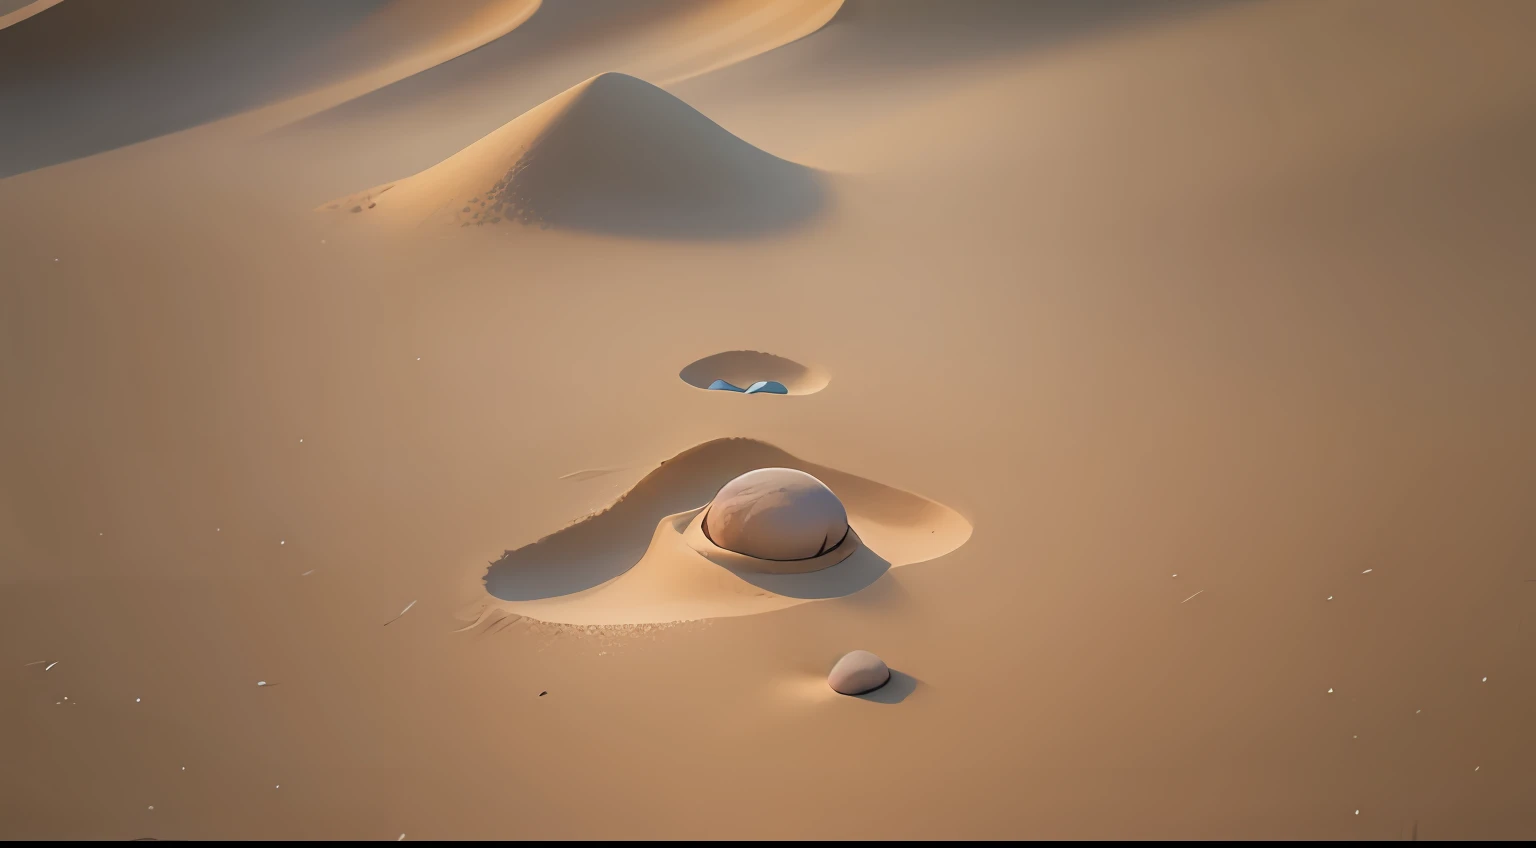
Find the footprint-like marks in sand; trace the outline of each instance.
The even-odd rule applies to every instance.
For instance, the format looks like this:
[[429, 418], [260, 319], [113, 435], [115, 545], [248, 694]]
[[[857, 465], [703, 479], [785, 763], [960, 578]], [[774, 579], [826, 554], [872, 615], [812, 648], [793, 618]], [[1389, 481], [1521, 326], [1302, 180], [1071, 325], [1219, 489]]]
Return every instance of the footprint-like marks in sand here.
[[[698, 360], [684, 367], [678, 375], [682, 381], [697, 388], [706, 390], [723, 388], [717, 381], [729, 384], [731, 390], [740, 391], [766, 382], [770, 387], [753, 393], [770, 394], [809, 395], [820, 391], [830, 383], [830, 374], [819, 367], [805, 365], [784, 357], [757, 351], [736, 350], [718, 353]], [[782, 393], [771, 386], [776, 383], [783, 388]]]
[[[960, 547], [970, 537], [972, 526], [956, 512], [927, 498], [803, 460], [760, 440], [733, 438], [706, 442], [663, 462], [605, 511], [523, 547], [508, 551], [490, 566], [484, 578], [485, 588], [509, 612], [550, 623], [584, 625], [651, 624], [756, 614], [815, 600], [847, 596], [874, 584], [888, 569], [938, 558]], [[776, 573], [745, 556], [714, 547], [699, 531], [701, 511], [725, 484], [749, 471], [764, 468], [788, 468], [806, 472], [826, 484], [845, 506], [852, 533], [848, 548], [826, 556], [832, 565], [805, 573]]]

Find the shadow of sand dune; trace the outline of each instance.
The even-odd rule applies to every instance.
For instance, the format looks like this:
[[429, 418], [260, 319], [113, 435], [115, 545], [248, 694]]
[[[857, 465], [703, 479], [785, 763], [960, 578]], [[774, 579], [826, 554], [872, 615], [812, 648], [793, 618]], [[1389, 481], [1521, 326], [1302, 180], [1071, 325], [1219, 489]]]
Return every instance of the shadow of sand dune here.
[[194, 0], [68, 0], [0, 31], [0, 116], [0, 178], [121, 147], [218, 119], [313, 85], [332, 64], [323, 47], [387, 5], [391, 0], [265, 0], [259, 3]]
[[8, 17], [0, 17], [0, 114], [18, 118], [0, 122], [0, 178], [88, 156], [243, 114], [260, 115], [265, 107], [278, 106], [278, 114], [301, 114], [347, 99], [448, 60], [507, 32], [538, 9], [538, 0], [324, 0], [70, 0], [45, 7], [4, 27]]
[[[748, 573], [715, 565], [692, 551], [685, 555], [716, 572], [783, 599], [813, 600], [847, 596], [873, 584], [894, 565], [923, 561], [942, 555], [964, 543], [971, 533], [970, 524], [951, 510], [926, 498], [800, 459], [772, 445], [751, 439], [731, 438], [702, 443], [662, 463], [608, 509], [531, 544], [508, 552], [491, 564], [483, 579], [487, 593], [503, 601], [535, 601], [569, 596], [599, 587], [624, 575], [651, 552], [657, 538], [680, 538], [678, 531], [688, 523], [688, 513], [706, 504], [725, 483], [748, 471], [766, 467], [786, 467], [805, 471], [823, 481], [842, 499], [863, 547], [843, 562], [821, 571], [799, 574]], [[662, 527], [669, 516], [674, 527]]]

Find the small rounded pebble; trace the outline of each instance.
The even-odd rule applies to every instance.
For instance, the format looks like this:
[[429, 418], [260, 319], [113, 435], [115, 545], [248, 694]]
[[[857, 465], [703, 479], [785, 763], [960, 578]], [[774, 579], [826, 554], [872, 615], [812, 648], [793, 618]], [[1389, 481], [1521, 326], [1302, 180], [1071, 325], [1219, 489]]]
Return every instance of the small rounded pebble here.
[[846, 695], [859, 695], [879, 688], [890, 680], [890, 672], [886, 663], [874, 654], [867, 651], [857, 650], [844, 655], [834, 666], [828, 676], [828, 684], [836, 692]]

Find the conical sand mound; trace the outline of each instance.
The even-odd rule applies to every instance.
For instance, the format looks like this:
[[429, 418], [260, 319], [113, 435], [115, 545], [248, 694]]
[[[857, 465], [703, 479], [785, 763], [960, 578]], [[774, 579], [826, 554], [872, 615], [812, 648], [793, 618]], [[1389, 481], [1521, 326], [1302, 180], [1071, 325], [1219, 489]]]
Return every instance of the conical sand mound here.
[[744, 142], [669, 93], [637, 78], [613, 72], [592, 78], [543, 103], [450, 158], [412, 177], [325, 205], [326, 210], [411, 222], [434, 221], [461, 227], [520, 223], [540, 226], [646, 236], [705, 237], [740, 235], [785, 228], [814, 215], [825, 203], [824, 183], [818, 172], [778, 158]]

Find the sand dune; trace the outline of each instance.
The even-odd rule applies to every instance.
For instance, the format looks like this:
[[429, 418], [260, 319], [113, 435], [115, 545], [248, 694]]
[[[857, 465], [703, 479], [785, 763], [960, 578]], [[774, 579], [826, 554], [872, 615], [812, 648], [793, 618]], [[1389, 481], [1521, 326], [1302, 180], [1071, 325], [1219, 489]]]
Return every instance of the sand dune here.
[[12, 14], [37, 13], [0, 30], [0, 115], [28, 115], [27, 120], [0, 122], [0, 177], [109, 150], [232, 116], [246, 129], [268, 127], [341, 102], [479, 46], [511, 30], [538, 9], [538, 0], [458, 0], [446, 7], [435, 0], [277, 0], [262, 4], [192, 0], [74, 0], [44, 9], [32, 5]]
[[826, 188], [819, 174], [754, 148], [660, 88], [625, 74], [605, 73], [574, 86], [436, 166], [411, 177], [325, 204], [323, 211], [416, 225], [426, 222], [462, 227], [511, 223], [640, 236], [708, 237], [752, 234], [795, 226], [817, 214], [826, 202]]
[[[552, 623], [613, 625], [671, 622], [766, 613], [809, 601], [850, 595], [870, 586], [891, 568], [934, 559], [962, 546], [972, 531], [968, 522], [952, 510], [930, 500], [824, 466], [809, 463], [761, 441], [736, 438], [707, 442], [665, 461], [606, 510], [525, 547], [508, 551], [485, 572], [485, 587], [505, 611]], [[827, 484], [845, 504], [855, 537], [844, 550], [826, 556], [837, 564], [804, 573], [765, 573], [752, 569], [742, 556], [700, 543], [697, 520], [703, 507], [724, 484], [746, 472], [773, 466], [805, 471]]]
[[686, 36], [678, 39], [664, 52], [642, 58], [619, 69], [662, 86], [670, 85], [741, 62], [814, 33], [831, 21], [844, 5], [844, 0], [725, 0], [700, 7], [680, 18], [673, 26]]
[[[827, 15], [828, 3], [818, 0], [655, 0], [564, 0], [547, 4], [514, 31], [474, 51], [284, 127], [278, 140], [296, 150], [323, 151], [328, 166], [304, 173], [299, 182], [320, 188], [310, 203], [431, 166], [571, 86], [604, 72], [619, 71], [661, 85], [733, 62], [755, 61], [794, 41]], [[294, 156], [290, 168], [305, 158]]]

